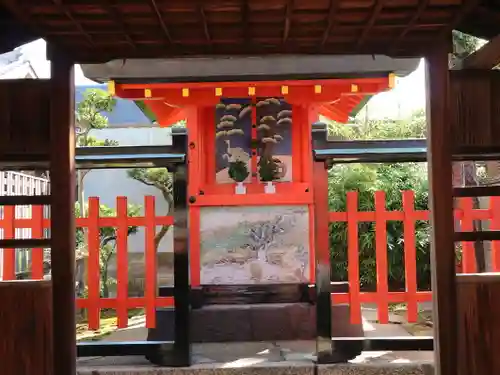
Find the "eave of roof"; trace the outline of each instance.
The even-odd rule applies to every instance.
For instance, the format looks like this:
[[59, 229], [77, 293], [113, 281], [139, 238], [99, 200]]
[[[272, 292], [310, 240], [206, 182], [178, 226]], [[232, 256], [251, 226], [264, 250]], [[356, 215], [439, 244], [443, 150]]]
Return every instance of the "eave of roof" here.
[[394, 56], [420, 56], [439, 42], [446, 42], [448, 34], [453, 28], [486, 38], [500, 33], [499, 7], [490, 0], [443, 0], [438, 3], [430, 2], [425, 6], [412, 0], [402, 0], [375, 7], [369, 2], [354, 4], [348, 1], [329, 2], [324, 0], [295, 1], [293, 9], [286, 0], [269, 0], [265, 2], [246, 2], [243, 8], [240, 0], [219, 1], [205, 0], [202, 5], [196, 0], [174, 0], [158, 3], [158, 12], [153, 12], [150, 3], [144, 0], [129, 0], [112, 4], [99, 0], [88, 0], [73, 2], [63, 8], [51, 2], [25, 4], [21, 1], [1, 0], [6, 8], [0, 8], [0, 51], [5, 51], [34, 39], [34, 34], [54, 43], [78, 62], [101, 62], [119, 58], [144, 58], [204, 55], [293, 54], [353, 54], [388, 54]]

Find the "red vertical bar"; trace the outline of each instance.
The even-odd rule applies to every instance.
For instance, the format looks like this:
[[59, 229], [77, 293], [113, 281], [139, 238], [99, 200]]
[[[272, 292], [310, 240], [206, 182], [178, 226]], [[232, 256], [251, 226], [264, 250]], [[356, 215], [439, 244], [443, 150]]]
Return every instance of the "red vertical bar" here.
[[[495, 196], [490, 198], [490, 205], [491, 219], [490, 224], [491, 230], [500, 230], [500, 197]], [[500, 241], [492, 241], [492, 264], [493, 272], [500, 272]]]
[[[43, 206], [32, 206], [32, 238], [36, 239], [40, 239], [44, 237], [43, 224]], [[44, 272], [43, 271], [43, 248], [32, 249], [32, 279], [43, 279]]]
[[[472, 231], [474, 230], [473, 219], [473, 202], [471, 198], [461, 198], [459, 201], [460, 208], [462, 209], [463, 215], [461, 226], [461, 230], [465, 232]], [[469, 241], [465, 242], [462, 242], [462, 255], [463, 273], [472, 273], [476, 272], [476, 264], [474, 250], [474, 244]]]
[[417, 290], [416, 251], [415, 226], [414, 203], [414, 191], [404, 191], [402, 199], [403, 200], [404, 222], [403, 221], [404, 229], [403, 237], [404, 241], [404, 253], [405, 275], [407, 310], [407, 318], [408, 322], [417, 322], [418, 316]]
[[[3, 250], [3, 280], [15, 280], [15, 266], [16, 262], [15, 249], [11, 248]], [[15, 206], [4, 206], [4, 220], [3, 218], [4, 226], [4, 239], [15, 239]]]
[[88, 237], [88, 263], [87, 261], [88, 270], [87, 274], [88, 278], [88, 319], [89, 329], [96, 330], [100, 328], [100, 310], [99, 306], [100, 298], [100, 263], [99, 259], [100, 253], [99, 218], [100, 213], [99, 204], [99, 198], [94, 197], [90, 197], [88, 201], [89, 205], [88, 210], [88, 227], [87, 231]]
[[146, 282], [145, 289], [145, 298], [146, 328], [155, 328], [156, 323], [155, 308], [155, 304], [157, 293], [157, 270], [155, 245], [154, 240], [156, 231], [155, 218], [155, 200], [154, 196], [145, 196], [145, 239], [146, 243], [145, 252], [145, 278]]
[[387, 232], [386, 221], [385, 192], [381, 191], [375, 191], [375, 225], [376, 247], [376, 263], [377, 281], [378, 317], [379, 323], [387, 324], [389, 320], [388, 299], [388, 272], [387, 249]]
[[[251, 136], [252, 140], [257, 140], [257, 115], [256, 98], [254, 95], [251, 99], [251, 119], [252, 123]], [[254, 183], [258, 181], [257, 174], [258, 170], [257, 165], [258, 156], [257, 155], [257, 149], [252, 148], [251, 153], [251, 183]], [[253, 146], [257, 142], [252, 142]]]
[[354, 324], [358, 324], [362, 322], [360, 295], [359, 265], [358, 218], [358, 191], [347, 192], [347, 219], [348, 241], [348, 277], [350, 288], [350, 300], [351, 322]]
[[201, 270], [200, 251], [200, 207], [191, 206], [189, 209], [189, 255], [190, 277], [190, 282], [193, 287], [198, 287], [201, 283], [201, 279], [200, 274]]
[[128, 220], [127, 197], [117, 197], [117, 239], [116, 241], [117, 249], [117, 322], [118, 328], [126, 328], [128, 325], [128, 311], [127, 307], [128, 293]]

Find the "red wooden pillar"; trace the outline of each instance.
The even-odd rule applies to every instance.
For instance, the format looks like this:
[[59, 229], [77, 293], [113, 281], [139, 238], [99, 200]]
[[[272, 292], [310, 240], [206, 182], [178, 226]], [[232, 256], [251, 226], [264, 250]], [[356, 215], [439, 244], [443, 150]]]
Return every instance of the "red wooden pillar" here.
[[51, 68], [51, 88], [50, 169], [51, 191], [51, 263], [53, 298], [53, 341], [54, 375], [76, 375], [76, 342], [75, 309], [75, 222], [74, 214], [75, 194], [75, 150], [74, 127], [74, 63], [60, 51], [52, 49], [50, 54]]
[[433, 294], [435, 366], [437, 375], [457, 375], [457, 308], [455, 277], [454, 223], [453, 214], [452, 175], [452, 164], [451, 125], [449, 113], [449, 90], [448, 49], [444, 46], [438, 46], [435, 50], [427, 56], [427, 96], [428, 132], [427, 130], [431, 226], [432, 230], [431, 243], [432, 286]]

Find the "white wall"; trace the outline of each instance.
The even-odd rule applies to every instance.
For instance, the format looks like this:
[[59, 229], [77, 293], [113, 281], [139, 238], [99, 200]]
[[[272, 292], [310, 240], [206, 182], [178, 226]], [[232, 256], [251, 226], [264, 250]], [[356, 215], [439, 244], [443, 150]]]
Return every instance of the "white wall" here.
[[[95, 196], [100, 198], [100, 203], [116, 209], [116, 196], [126, 196], [129, 203], [144, 205], [144, 195], [152, 195], [156, 197], [156, 211], [157, 215], [166, 215], [168, 210], [168, 206], [159, 191], [153, 187], [150, 187], [129, 178], [126, 169], [104, 169], [100, 170], [92, 170], [85, 176], [84, 185], [85, 198]], [[128, 128], [109, 128], [91, 131], [91, 135], [99, 139], [108, 139], [118, 141], [121, 146], [159, 145], [171, 145], [171, 131], [167, 128], [149, 127]], [[130, 236], [128, 240], [129, 252], [143, 252], [145, 247], [144, 228], [140, 228], [138, 233]], [[173, 237], [171, 228], [160, 244], [159, 251], [171, 251]]]

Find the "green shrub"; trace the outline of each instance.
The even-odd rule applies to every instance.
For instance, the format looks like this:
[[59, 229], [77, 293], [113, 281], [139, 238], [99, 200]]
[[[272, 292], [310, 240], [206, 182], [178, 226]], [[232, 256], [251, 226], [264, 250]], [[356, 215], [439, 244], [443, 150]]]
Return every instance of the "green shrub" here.
[[[399, 164], [347, 164], [334, 166], [329, 172], [329, 211], [346, 212], [346, 194], [350, 191], [358, 191], [358, 211], [374, 211], [374, 192], [380, 190], [386, 193], [386, 210], [402, 211], [402, 191], [411, 190], [415, 191], [415, 210], [428, 210], [428, 193], [426, 165], [422, 163], [403, 163]], [[403, 223], [396, 221], [387, 221], [387, 232], [388, 281], [391, 290], [399, 290], [404, 288], [405, 279]], [[359, 242], [359, 258], [360, 280], [362, 290], [373, 290], [376, 286], [377, 281], [375, 247], [375, 222], [360, 222], [358, 226]], [[347, 223], [343, 222], [330, 223], [330, 251], [332, 270], [332, 281], [347, 281]], [[417, 260], [417, 277], [419, 289], [430, 289], [430, 257], [429, 222], [418, 221], [415, 226], [415, 236]]]

